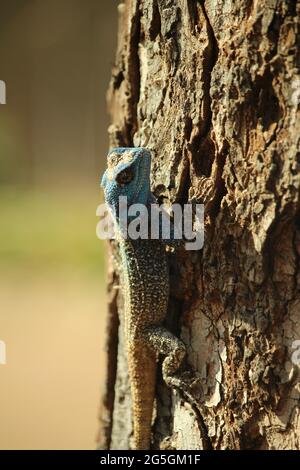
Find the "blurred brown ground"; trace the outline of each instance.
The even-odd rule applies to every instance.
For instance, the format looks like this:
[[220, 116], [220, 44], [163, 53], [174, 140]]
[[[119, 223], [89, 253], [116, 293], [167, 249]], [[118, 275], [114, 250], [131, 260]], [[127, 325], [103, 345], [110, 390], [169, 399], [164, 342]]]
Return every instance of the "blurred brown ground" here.
[[95, 237], [96, 220], [95, 212], [100, 196], [98, 180], [103, 168], [107, 145], [106, 131], [108, 123], [106, 112], [105, 94], [114, 57], [117, 20], [117, 0], [11, 0], [0, 5], [0, 79], [6, 81], [8, 104], [0, 106], [0, 340], [5, 341], [7, 349], [7, 365], [0, 365], [0, 449], [94, 449], [97, 429], [97, 411], [103, 376], [103, 350], [106, 303], [105, 295], [104, 244]]
[[1, 304], [1, 335], [5, 340], [7, 348], [7, 364], [0, 369], [0, 412], [1, 418], [0, 449], [95, 449], [96, 419], [103, 362], [102, 348], [104, 321], [103, 307], [104, 293], [99, 283], [80, 279], [73, 276], [62, 275], [57, 277], [41, 279], [24, 277], [4, 279], [2, 275], [0, 288]]

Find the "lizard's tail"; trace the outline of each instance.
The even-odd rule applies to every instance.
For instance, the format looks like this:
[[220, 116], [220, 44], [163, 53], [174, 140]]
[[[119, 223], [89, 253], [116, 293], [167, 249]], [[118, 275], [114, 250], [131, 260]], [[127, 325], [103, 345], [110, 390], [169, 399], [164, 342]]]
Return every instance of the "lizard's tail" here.
[[128, 345], [128, 359], [131, 384], [133, 418], [134, 440], [134, 446], [135, 450], [149, 450], [151, 441], [151, 428], [155, 393], [156, 373], [156, 354], [145, 345], [145, 343], [134, 342]]

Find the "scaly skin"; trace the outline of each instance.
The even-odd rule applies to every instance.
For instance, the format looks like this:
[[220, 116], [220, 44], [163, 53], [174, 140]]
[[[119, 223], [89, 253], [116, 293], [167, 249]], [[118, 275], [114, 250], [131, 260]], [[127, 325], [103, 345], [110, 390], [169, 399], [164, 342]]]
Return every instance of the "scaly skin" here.
[[[155, 393], [156, 366], [159, 353], [166, 356], [162, 368], [164, 379], [169, 386], [180, 387], [180, 381], [175, 375], [185, 356], [185, 347], [182, 342], [162, 326], [167, 312], [169, 293], [169, 278], [165, 244], [163, 240], [124, 239], [120, 235], [119, 246], [121, 265], [121, 281], [124, 295], [125, 331], [133, 409], [134, 448], [145, 450], [150, 449], [151, 437], [151, 426]], [[150, 191], [150, 154], [148, 150], [141, 148], [118, 148], [112, 150], [108, 156], [108, 168], [104, 174], [102, 181], [106, 201], [118, 215], [118, 196], [128, 196], [128, 206], [135, 203], [141, 203], [149, 207], [152, 198]], [[115, 215], [117, 223], [120, 221]]]

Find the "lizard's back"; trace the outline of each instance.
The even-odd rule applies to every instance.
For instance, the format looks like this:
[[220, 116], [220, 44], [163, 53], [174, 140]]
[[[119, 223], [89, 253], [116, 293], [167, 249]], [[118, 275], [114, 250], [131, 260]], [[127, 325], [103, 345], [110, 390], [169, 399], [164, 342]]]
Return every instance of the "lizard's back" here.
[[121, 251], [123, 268], [125, 303], [125, 314], [127, 326], [127, 331], [131, 337], [137, 336], [142, 329], [149, 326], [161, 324], [165, 318], [167, 310], [169, 293], [169, 277], [165, 246], [160, 240], [139, 240], [123, 240], [121, 243]]

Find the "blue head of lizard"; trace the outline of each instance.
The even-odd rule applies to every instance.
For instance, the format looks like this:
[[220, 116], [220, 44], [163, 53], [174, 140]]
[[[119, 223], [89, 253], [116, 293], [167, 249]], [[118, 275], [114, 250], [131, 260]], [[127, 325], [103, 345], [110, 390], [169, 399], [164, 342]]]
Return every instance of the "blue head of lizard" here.
[[102, 178], [101, 185], [104, 191], [105, 200], [117, 214], [119, 206], [119, 196], [126, 196], [128, 206], [137, 203], [146, 205], [150, 194], [150, 177], [151, 155], [148, 149], [136, 147], [128, 148], [113, 148], [109, 153], [107, 159], [107, 168]]

